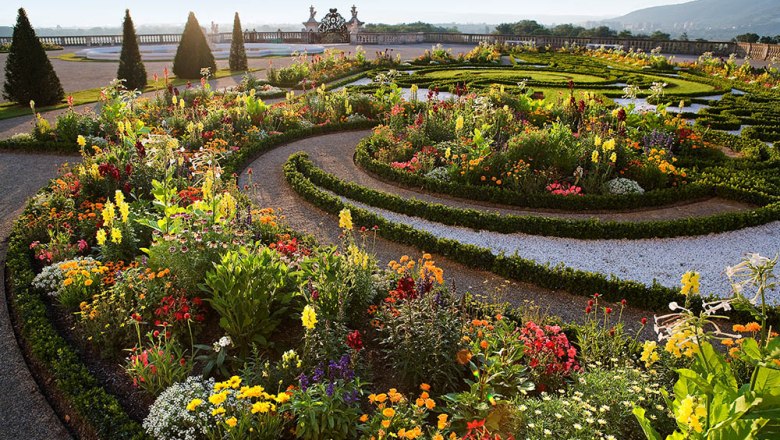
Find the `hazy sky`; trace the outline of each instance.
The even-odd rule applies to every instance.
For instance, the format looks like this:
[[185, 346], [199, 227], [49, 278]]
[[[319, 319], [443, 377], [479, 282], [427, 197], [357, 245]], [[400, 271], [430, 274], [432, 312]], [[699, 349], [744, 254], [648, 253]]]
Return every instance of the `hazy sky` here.
[[357, 5], [360, 19], [366, 22], [381, 22], [388, 23], [421, 21], [436, 22], [484, 22], [498, 23], [526, 17], [533, 18], [545, 16], [589, 16], [612, 17], [624, 14], [640, 8], [665, 4], [682, 3], [690, 0], [439, 0], [256, 0], [241, 0], [228, 2], [195, 0], [185, 1], [136, 0], [123, 2], [107, 0], [1, 0], [0, 5], [0, 25], [12, 25], [15, 21], [18, 7], [25, 7], [34, 27], [52, 27], [57, 25], [67, 27], [119, 26], [125, 8], [130, 8], [135, 24], [176, 24], [185, 22], [188, 10], [194, 11], [200, 22], [205, 25], [212, 21], [219, 23], [230, 23], [234, 12], [238, 11], [244, 23], [295, 23], [307, 20], [309, 6], [313, 4], [318, 12], [317, 19], [321, 18], [330, 7], [336, 7], [348, 19], [349, 10], [353, 3]]

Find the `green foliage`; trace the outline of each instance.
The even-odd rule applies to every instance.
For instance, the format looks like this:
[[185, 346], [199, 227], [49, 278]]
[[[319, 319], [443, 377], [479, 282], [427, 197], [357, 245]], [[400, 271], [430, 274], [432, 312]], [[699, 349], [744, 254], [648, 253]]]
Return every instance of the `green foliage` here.
[[243, 71], [248, 70], [248, 65], [246, 53], [244, 45], [244, 38], [238, 12], [235, 13], [229, 60], [229, 69], [232, 71]]
[[3, 87], [3, 96], [7, 99], [26, 106], [32, 101], [41, 106], [57, 103], [64, 98], [64, 92], [57, 76], [49, 60], [28, 19], [24, 8], [19, 8], [17, 22], [14, 27], [13, 38], [5, 66], [5, 79]]
[[125, 370], [132, 380], [134, 384], [148, 393], [156, 396], [168, 387], [187, 378], [192, 370], [192, 365], [190, 356], [185, 357], [185, 351], [177, 341], [169, 336], [164, 327], [161, 331], [147, 334], [148, 341], [143, 345], [139, 345], [133, 348], [125, 366]]
[[123, 42], [120, 57], [117, 78], [124, 81], [123, 85], [129, 90], [137, 89], [142, 91], [147, 83], [147, 76], [145, 68], [141, 58], [135, 28], [128, 9], [126, 12], [123, 25]]
[[398, 381], [407, 389], [414, 389], [421, 383], [428, 383], [438, 390], [451, 390], [458, 386], [460, 368], [456, 362], [456, 354], [460, 346], [463, 322], [462, 315], [457, 306], [457, 299], [443, 287], [427, 293], [421, 293], [419, 297], [402, 300], [389, 306], [383, 306], [377, 316], [380, 326], [378, 330], [383, 359], [389, 370]]
[[298, 272], [294, 272], [280, 258], [278, 253], [266, 247], [259, 249], [252, 249], [244, 247], [236, 251], [230, 251], [223, 255], [221, 261], [215, 264], [213, 269], [206, 274], [203, 290], [212, 295], [207, 300], [220, 317], [219, 324], [231, 337], [241, 352], [247, 354], [252, 342], [264, 347], [271, 345], [269, 338], [284, 317], [289, 316], [288, 307], [296, 295]]
[[216, 72], [216, 63], [205, 36], [193, 12], [190, 12], [174, 59], [173, 68], [173, 72], [178, 78], [189, 79], [200, 79], [203, 75], [203, 69], [209, 69], [210, 75]]
[[294, 429], [295, 437], [304, 440], [317, 440], [322, 439], [343, 440], [355, 438], [357, 427], [357, 421], [360, 414], [360, 409], [356, 402], [350, 403], [346, 401], [355, 391], [361, 389], [359, 384], [338, 379], [329, 391], [330, 386], [321, 382], [312, 385], [303, 390], [295, 390], [289, 404], [289, 408], [296, 420], [296, 425]]

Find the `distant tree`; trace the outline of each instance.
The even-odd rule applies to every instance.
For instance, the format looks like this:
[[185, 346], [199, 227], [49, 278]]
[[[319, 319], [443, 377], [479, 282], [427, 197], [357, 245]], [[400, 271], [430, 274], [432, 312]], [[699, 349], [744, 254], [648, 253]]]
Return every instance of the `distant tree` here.
[[780, 35], [774, 37], [768, 36], [762, 36], [759, 41], [760, 43], [769, 44], [779, 44], [780, 42]]
[[56, 103], [64, 98], [64, 92], [60, 82], [43, 47], [29, 21], [24, 8], [19, 8], [17, 22], [14, 27], [12, 40], [5, 66], [5, 80], [3, 88], [3, 96], [7, 99], [26, 106], [32, 100], [39, 105], [47, 105]]
[[754, 43], [758, 42], [760, 38], [758, 34], [754, 33], [744, 33], [746, 34], [741, 34], [736, 36], [733, 40], [737, 42]]
[[687, 32], [683, 32], [679, 37], [678, 40], [683, 41], [687, 41], [689, 40], [689, 36], [688, 36]]
[[581, 32], [580, 36], [585, 37], [613, 37], [617, 36], [617, 32], [611, 29], [607, 26], [601, 26], [588, 29]]
[[365, 25], [365, 30], [368, 32], [393, 33], [422, 32], [441, 33], [459, 33], [460, 31], [455, 27], [450, 27], [438, 26], [428, 23], [418, 21], [413, 23], [388, 24], [378, 23], [370, 23]]
[[567, 37], [577, 37], [581, 35], [585, 28], [581, 26], [576, 26], [572, 24], [561, 24], [553, 27], [551, 31], [552, 35], [556, 36]]
[[147, 85], [147, 74], [140, 53], [134, 25], [128, 10], [126, 12], [123, 25], [123, 42], [120, 57], [117, 78], [125, 80], [124, 85], [127, 89], [131, 90], [136, 89], [141, 90]]
[[248, 70], [248, 65], [246, 52], [244, 44], [244, 38], [238, 12], [236, 12], [234, 18], [234, 22], [229, 60], [229, 67], [231, 71], [239, 71]]
[[655, 40], [662, 40], [667, 41], [671, 39], [671, 35], [669, 33], [665, 33], [660, 31], [654, 31], [650, 36], [649, 38]]
[[494, 33], [500, 35], [512, 35], [514, 31], [514, 29], [513, 24], [509, 23], [501, 23], [495, 27]]
[[617, 35], [618, 38], [635, 38], [631, 30], [623, 29], [625, 30], [621, 30]]
[[216, 72], [216, 63], [205, 36], [193, 12], [190, 12], [174, 59], [173, 72], [177, 77], [185, 79], [199, 79], [201, 76], [201, 69], [208, 68], [212, 74]]

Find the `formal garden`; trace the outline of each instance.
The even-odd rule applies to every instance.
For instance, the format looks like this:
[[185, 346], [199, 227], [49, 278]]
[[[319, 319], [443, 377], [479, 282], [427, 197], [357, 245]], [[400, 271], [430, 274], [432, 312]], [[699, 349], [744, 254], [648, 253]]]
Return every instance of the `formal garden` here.
[[[216, 69], [206, 45], [173, 70], [179, 78], [200, 77], [185, 85], [165, 77], [157, 93], [141, 95], [147, 79], [140, 63], [126, 65], [128, 81], [117, 81], [102, 90], [97, 112], [70, 109], [50, 123], [39, 114], [31, 131], [0, 142], [2, 149], [79, 154], [27, 203], [10, 236], [6, 268], [10, 307], [32, 366], [76, 434], [83, 438], [221, 439], [589, 439], [770, 439], [780, 434], [780, 347], [775, 254], [740, 247], [738, 257], [716, 268], [707, 265], [707, 246], [690, 263], [660, 272], [642, 267], [674, 256], [650, 255], [631, 263], [645, 278], [615, 269], [549, 263], [522, 245], [507, 249], [519, 236], [549, 244], [566, 239], [613, 254], [618, 246], [661, 240], [719, 240], [716, 236], [770, 227], [780, 219], [780, 92], [780, 72], [704, 55], [695, 62], [677, 63], [657, 53], [483, 44], [459, 56], [438, 45], [408, 61], [389, 53], [329, 49], [321, 55], [300, 55], [292, 65], [244, 75], [240, 86], [218, 93], [207, 82]], [[573, 294], [571, 320], [480, 286], [465, 288], [444, 268], [446, 262], [555, 294]], [[285, 211], [255, 195], [256, 188], [275, 184], [292, 190], [291, 203], [306, 205], [338, 227], [330, 240], [290, 225]], [[250, 167], [286, 145], [307, 139], [323, 143], [322, 155], [291, 154], [279, 170]], [[365, 133], [343, 156], [326, 140], [343, 133]], [[383, 258], [399, 243], [415, 251]], [[346, 164], [347, 174], [331, 170], [333, 162]], [[248, 70], [238, 51], [235, 70]], [[192, 13], [187, 28], [199, 29]], [[49, 103], [64, 98], [58, 88]]]

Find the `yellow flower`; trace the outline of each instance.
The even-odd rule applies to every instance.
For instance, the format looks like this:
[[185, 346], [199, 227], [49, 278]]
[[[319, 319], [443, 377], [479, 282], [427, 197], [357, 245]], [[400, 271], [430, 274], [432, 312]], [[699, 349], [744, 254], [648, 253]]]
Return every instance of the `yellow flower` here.
[[463, 116], [458, 116], [458, 117], [456, 120], [455, 128], [456, 132], [458, 132], [462, 130], [464, 126], [464, 121]]
[[689, 395], [681, 401], [677, 411], [676, 418], [679, 423], [689, 426], [690, 428], [699, 433], [703, 432], [703, 427], [700, 419], [705, 418], [706, 421], [707, 413], [706, 406], [699, 403], [697, 398]]
[[215, 406], [220, 405], [226, 400], [227, 396], [227, 391], [222, 391], [222, 392], [212, 395], [208, 398], [209, 402]]
[[[231, 429], [237, 425], [237, 419], [234, 417], [230, 417], [225, 422]], [[182, 100], [181, 102], [183, 102]]]
[[610, 162], [615, 163], [617, 159], [617, 156], [615, 152], [611, 152], [613, 153], [610, 156]]
[[447, 424], [447, 414], [440, 414], [438, 417], [437, 427], [440, 431], [441, 430], [445, 429]]
[[395, 414], [395, 410], [392, 408], [388, 408], [390, 407], [386, 408], [382, 411], [382, 415], [387, 418], [392, 418]]
[[83, 135], [78, 135], [77, 138], [77, 144], [81, 147], [85, 147], [86, 143], [86, 140]]
[[120, 230], [116, 228], [112, 228], [111, 233], [111, 241], [114, 243], [118, 244], [122, 242], [122, 234]]
[[351, 213], [349, 209], [342, 209], [339, 214], [339, 228], [346, 230], [351, 230], [353, 227], [352, 218]]
[[644, 342], [643, 349], [640, 359], [642, 361], [645, 363], [646, 368], [650, 368], [653, 364], [659, 360], [659, 356], [657, 352], [656, 353], [657, 342], [648, 340]]
[[316, 313], [313, 307], [309, 305], [306, 305], [303, 310], [301, 320], [302, 318], [302, 323], [305, 328], [310, 330], [315, 328], [315, 324], [317, 323]]
[[287, 402], [288, 400], [289, 402], [290, 397], [287, 393], [281, 392], [280, 394], [279, 392], [275, 398], [276, 402], [282, 404]]
[[599, 160], [599, 154], [598, 150], [594, 150], [592, 153], [591, 157], [591, 161], [596, 164]]
[[387, 428], [389, 428], [391, 421], [387, 419], [383, 420], [381, 422], [382, 427]]
[[251, 410], [252, 414], [261, 413], [261, 414], [268, 413], [271, 409], [271, 404], [268, 402], [255, 402], [252, 406]]
[[203, 399], [198, 399], [196, 398], [189, 402], [187, 406], [186, 407], [187, 411], [191, 411], [190, 412], [194, 411], [197, 407], [203, 403]]
[[240, 386], [241, 380], [242, 379], [238, 376], [232, 376], [227, 382], [227, 383], [230, 388], [236, 389]]
[[603, 144], [602, 148], [605, 153], [614, 150], [616, 142], [615, 139], [611, 139], [607, 141], [602, 142], [604, 143]]
[[596, 135], [594, 138], [594, 144], [597, 148], [598, 147], [602, 145], [602, 139], [600, 136]]
[[104, 221], [105, 225], [110, 226], [112, 225], [115, 217], [115, 210], [114, 212], [115, 205], [109, 200], [105, 204], [101, 214]]
[[85, 286], [89, 286], [93, 284], [93, 280], [91, 279], [86, 279], [84, 283]]
[[224, 407], [220, 407], [222, 406], [218, 407], [213, 410], [212, 409], [211, 415], [214, 416], [220, 415], [225, 413], [225, 411]]
[[105, 244], [107, 237], [105, 230], [101, 229], [99, 231], [98, 229], [96, 236], [97, 244], [101, 246]]
[[700, 274], [697, 272], [689, 271], [682, 275], [681, 282], [682, 284], [681, 293], [686, 296], [690, 294], [695, 295], [699, 295], [700, 283]]
[[68, 286], [72, 284], [74, 282], [72, 278], [67, 278], [63, 281], [63, 285], [67, 287]]

